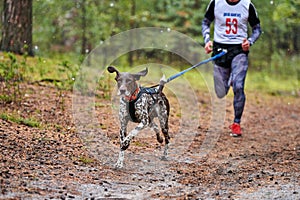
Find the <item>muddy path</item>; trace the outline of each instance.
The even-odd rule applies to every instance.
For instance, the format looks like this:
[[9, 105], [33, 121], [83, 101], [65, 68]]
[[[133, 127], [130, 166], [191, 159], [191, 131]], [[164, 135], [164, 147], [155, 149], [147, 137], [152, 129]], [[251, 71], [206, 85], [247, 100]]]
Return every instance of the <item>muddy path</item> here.
[[54, 88], [46, 86], [24, 85], [24, 98], [20, 105], [12, 104], [1, 104], [1, 113], [8, 115], [34, 119], [41, 124], [37, 127], [31, 127], [22, 123], [4, 118], [0, 119], [0, 199], [160, 199], [300, 199], [300, 109], [299, 98], [271, 96], [264, 94], [249, 93], [244, 116], [243, 129], [244, 135], [240, 138], [233, 138], [229, 136], [229, 127], [233, 113], [230, 95], [225, 103], [225, 113], [219, 114], [225, 119], [216, 130], [211, 125], [214, 118], [209, 95], [200, 91], [196, 92], [198, 104], [186, 104], [182, 101], [178, 101], [172, 93], [168, 95], [172, 106], [170, 118], [170, 126], [171, 142], [169, 159], [165, 162], [159, 159], [163, 151], [163, 146], [157, 143], [153, 132], [148, 129], [144, 130], [134, 139], [125, 155], [125, 169], [114, 169], [118, 154], [118, 132], [119, 126], [115, 114], [117, 109], [110, 100], [97, 99], [95, 103], [98, 126], [97, 131], [88, 127], [78, 129], [72, 113], [72, 93], [64, 92], [62, 98]]

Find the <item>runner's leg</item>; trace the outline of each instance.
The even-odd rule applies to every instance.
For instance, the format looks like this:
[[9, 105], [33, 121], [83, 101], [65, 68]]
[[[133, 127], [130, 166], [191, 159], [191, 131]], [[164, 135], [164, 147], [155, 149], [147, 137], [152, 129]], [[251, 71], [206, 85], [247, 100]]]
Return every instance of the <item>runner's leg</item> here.
[[232, 69], [228, 68], [221, 67], [215, 64], [214, 67], [214, 86], [216, 94], [218, 98], [223, 98], [228, 92], [230, 85], [228, 85], [228, 81], [230, 76], [230, 72], [231, 70]]
[[248, 68], [248, 55], [244, 54], [239, 54], [233, 59], [232, 64], [232, 84], [234, 95], [234, 109], [235, 115], [234, 122], [236, 123], [240, 123], [241, 119], [244, 109], [246, 98], [244, 91], [244, 88], [245, 80]]

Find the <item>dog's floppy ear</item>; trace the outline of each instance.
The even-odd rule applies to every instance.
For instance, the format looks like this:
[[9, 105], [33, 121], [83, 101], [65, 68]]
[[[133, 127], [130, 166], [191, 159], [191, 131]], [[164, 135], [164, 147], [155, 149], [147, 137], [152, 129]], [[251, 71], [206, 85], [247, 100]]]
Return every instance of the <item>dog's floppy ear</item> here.
[[117, 79], [119, 75], [119, 71], [114, 67], [112, 66], [110, 66], [107, 68], [108, 72], [112, 73], [116, 72], [116, 78], [114, 79]]
[[134, 75], [135, 79], [138, 80], [139, 80], [141, 76], [146, 76], [148, 72], [148, 68], [146, 68], [146, 69], [139, 72], [135, 74]]

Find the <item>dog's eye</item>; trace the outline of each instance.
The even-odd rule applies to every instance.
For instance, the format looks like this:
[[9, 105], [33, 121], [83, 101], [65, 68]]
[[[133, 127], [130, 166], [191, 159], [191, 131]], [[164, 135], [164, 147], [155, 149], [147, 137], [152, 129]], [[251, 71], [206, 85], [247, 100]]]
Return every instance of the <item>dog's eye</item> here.
[[133, 81], [129, 79], [128, 80], [127, 78], [126, 83], [131, 83]]

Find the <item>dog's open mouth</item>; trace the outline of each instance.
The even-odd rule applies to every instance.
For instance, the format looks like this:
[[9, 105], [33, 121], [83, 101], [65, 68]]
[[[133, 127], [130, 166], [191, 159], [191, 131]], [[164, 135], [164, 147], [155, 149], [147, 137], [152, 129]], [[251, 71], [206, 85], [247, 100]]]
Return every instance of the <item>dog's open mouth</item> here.
[[124, 90], [118, 90], [118, 95], [122, 97], [126, 96], [130, 96], [132, 94], [128, 91]]

